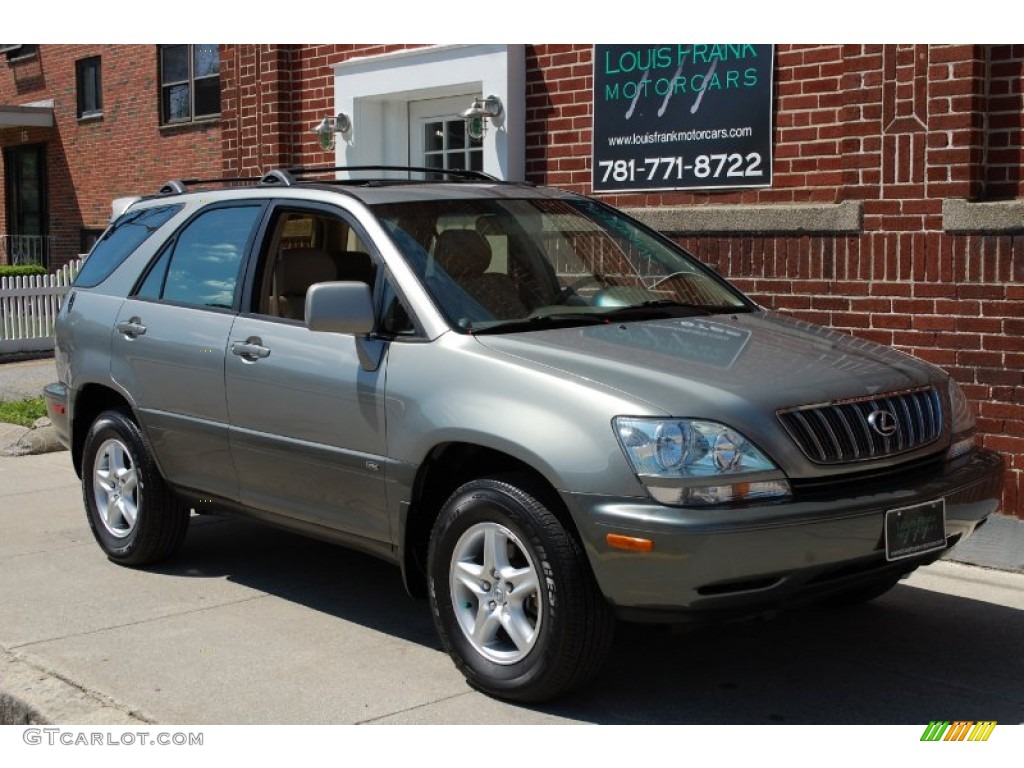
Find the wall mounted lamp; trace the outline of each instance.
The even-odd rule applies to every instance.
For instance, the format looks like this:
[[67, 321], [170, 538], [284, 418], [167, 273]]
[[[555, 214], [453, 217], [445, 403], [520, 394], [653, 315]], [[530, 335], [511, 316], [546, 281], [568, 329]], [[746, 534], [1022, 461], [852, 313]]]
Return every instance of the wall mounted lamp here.
[[340, 112], [334, 117], [324, 117], [311, 131], [317, 135], [319, 145], [323, 151], [329, 151], [335, 147], [335, 135], [339, 133], [347, 135], [351, 131], [352, 125], [349, 116]]
[[495, 126], [499, 126], [504, 115], [504, 109], [500, 98], [493, 95], [474, 99], [470, 107], [458, 114], [466, 121], [468, 135], [473, 139], [478, 141], [486, 134], [486, 124], [488, 117]]

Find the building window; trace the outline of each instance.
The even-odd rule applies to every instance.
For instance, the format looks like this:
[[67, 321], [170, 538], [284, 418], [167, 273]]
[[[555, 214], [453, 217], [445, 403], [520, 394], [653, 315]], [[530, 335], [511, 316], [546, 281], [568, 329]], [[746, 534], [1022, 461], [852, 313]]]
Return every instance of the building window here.
[[79, 118], [95, 116], [102, 114], [101, 64], [98, 56], [76, 61], [77, 113]]
[[34, 56], [38, 53], [38, 44], [0, 44], [0, 52], [5, 54], [7, 61], [16, 61]]
[[161, 96], [161, 124], [177, 124], [202, 120], [220, 115], [220, 80], [219, 49], [216, 44], [198, 44], [194, 45], [159, 45]]
[[105, 230], [97, 228], [84, 228], [80, 230], [80, 239], [79, 254], [82, 255], [88, 254], [96, 243], [102, 236]]
[[[422, 129], [424, 133], [423, 144], [423, 164], [431, 168], [458, 169], [483, 171], [483, 139], [470, 137], [466, 127], [466, 121], [459, 118], [423, 122]], [[469, 103], [463, 99], [459, 104]], [[412, 158], [414, 164], [419, 162]]]

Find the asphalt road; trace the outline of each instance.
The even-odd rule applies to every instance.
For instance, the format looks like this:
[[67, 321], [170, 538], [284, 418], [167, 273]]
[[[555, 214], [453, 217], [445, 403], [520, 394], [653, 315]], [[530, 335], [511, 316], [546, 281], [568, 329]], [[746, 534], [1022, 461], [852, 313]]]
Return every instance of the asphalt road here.
[[438, 645], [426, 605], [404, 595], [397, 570], [373, 558], [243, 521], [210, 517], [195, 518], [180, 558], [165, 567], [143, 572], [108, 563], [93, 541], [84, 516], [77, 482], [65, 452], [0, 460], [0, 689], [24, 698], [54, 722], [237, 724], [283, 723], [384, 724], [911, 724], [922, 728], [933, 719], [961, 719], [1024, 723], [1024, 575], [942, 561], [921, 571], [874, 603], [845, 610], [805, 610], [768, 621], [746, 622], [680, 633], [654, 627], [621, 625], [610, 661], [590, 687], [553, 704], [526, 708], [497, 702], [469, 689]]

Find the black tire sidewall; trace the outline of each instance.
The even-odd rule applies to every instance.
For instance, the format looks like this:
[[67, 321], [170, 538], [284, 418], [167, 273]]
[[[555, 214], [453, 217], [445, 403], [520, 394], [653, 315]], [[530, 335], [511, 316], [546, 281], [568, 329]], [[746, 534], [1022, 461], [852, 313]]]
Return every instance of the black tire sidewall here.
[[[550, 536], [520, 501], [496, 484], [478, 481], [462, 487], [453, 495], [441, 512], [431, 542], [428, 563], [429, 592], [436, 627], [446, 649], [471, 684], [484, 691], [509, 699], [530, 700], [535, 690], [559, 662], [565, 646], [565, 629], [561, 606], [571, 604], [570, 596], [564, 593], [566, 564], [559, 561], [557, 542], [548, 541]], [[509, 529], [526, 548], [537, 571], [542, 593], [540, 629], [534, 646], [525, 658], [513, 664], [500, 664], [483, 657], [466, 638], [455, 616], [450, 590], [449, 571], [454, 548], [461, 535], [476, 523], [496, 523]]]
[[[104, 552], [113, 560], [127, 562], [131, 561], [139, 542], [144, 534], [150, 514], [152, 461], [149, 457], [147, 447], [137, 426], [121, 412], [110, 411], [102, 414], [94, 421], [85, 439], [82, 460], [82, 475], [83, 497], [90, 526], [97, 541]], [[137, 519], [131, 532], [126, 537], [116, 537], [108, 531], [102, 520], [93, 496], [95, 464], [96, 456], [101, 445], [109, 439], [116, 439], [127, 448], [137, 475], [139, 504]]]

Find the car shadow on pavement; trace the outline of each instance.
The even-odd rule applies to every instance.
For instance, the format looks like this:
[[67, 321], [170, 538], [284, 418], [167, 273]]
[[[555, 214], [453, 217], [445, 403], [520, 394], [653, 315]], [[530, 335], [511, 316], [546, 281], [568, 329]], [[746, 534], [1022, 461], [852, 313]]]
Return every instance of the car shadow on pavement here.
[[[531, 708], [542, 713], [601, 724], [921, 724], [934, 720], [992, 720], [1002, 723], [1024, 723], [1024, 653], [1024, 611], [900, 584], [874, 603], [843, 609], [810, 608], [777, 617], [683, 630], [619, 623], [612, 655], [597, 678], [585, 688], [556, 702]], [[370, 556], [247, 521], [208, 516], [195, 519], [182, 551], [171, 564], [155, 570], [179, 576], [226, 579], [424, 647], [440, 650], [426, 602], [412, 599], [404, 592], [398, 568]]]
[[1020, 652], [1024, 631], [1024, 611], [901, 585], [872, 603], [841, 609], [804, 609], [770, 619], [718, 625], [681, 633], [645, 626], [620, 624], [615, 652], [599, 678], [587, 692], [546, 711], [601, 723], [698, 724], [925, 724], [933, 720], [989, 720], [1015, 724], [1024, 722], [1024, 661]]
[[391, 635], [404, 640], [440, 650], [426, 602], [414, 600], [405, 592], [399, 568], [370, 555], [261, 524], [226, 516], [205, 515], [193, 517], [183, 548], [170, 562], [149, 571], [196, 578], [222, 578]]

